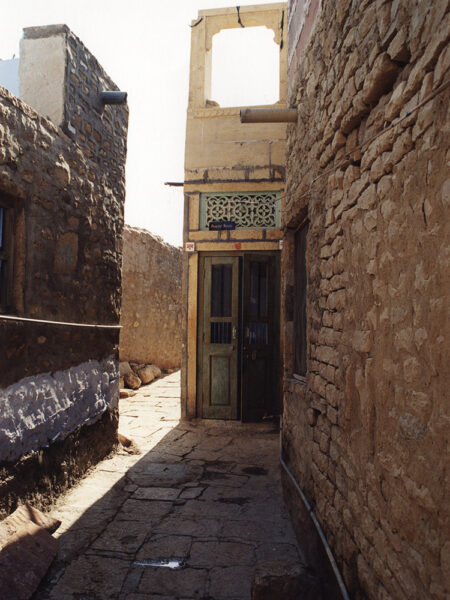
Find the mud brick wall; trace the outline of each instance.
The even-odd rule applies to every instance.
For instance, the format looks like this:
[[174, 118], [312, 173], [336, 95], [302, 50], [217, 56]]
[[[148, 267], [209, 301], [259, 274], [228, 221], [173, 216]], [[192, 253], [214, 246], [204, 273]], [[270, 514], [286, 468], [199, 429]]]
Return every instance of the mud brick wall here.
[[[284, 223], [287, 232], [283, 255], [283, 287], [286, 297], [293, 284], [294, 231], [308, 218], [307, 260], [307, 375], [305, 384], [293, 377], [293, 322], [285, 322], [284, 453], [319, 517], [353, 598], [416, 600], [426, 598], [443, 600], [450, 594], [448, 472], [448, 392], [450, 384], [447, 360], [449, 332], [448, 307], [449, 171], [448, 102], [450, 17], [447, 2], [413, 3], [405, 0], [341, 1], [324, 0], [312, 27], [309, 23], [307, 44], [301, 32], [290, 32], [290, 39], [303, 45], [301, 53], [291, 52], [291, 105], [298, 106], [298, 123], [288, 129], [287, 182]], [[292, 28], [300, 20], [291, 18]], [[291, 1], [291, 11], [299, 4]]]
[[182, 249], [171, 246], [158, 237], [145, 230], [125, 226], [124, 233], [122, 276], [122, 304], [120, 342], [120, 360], [156, 364], [163, 369], [179, 367], [181, 362], [181, 297]]

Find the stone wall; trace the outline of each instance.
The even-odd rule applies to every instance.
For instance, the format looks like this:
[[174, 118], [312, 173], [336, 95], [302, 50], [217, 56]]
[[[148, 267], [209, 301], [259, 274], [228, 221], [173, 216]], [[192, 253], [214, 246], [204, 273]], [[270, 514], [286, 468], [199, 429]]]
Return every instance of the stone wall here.
[[122, 273], [122, 303], [120, 343], [120, 360], [141, 363], [153, 363], [164, 369], [180, 367], [181, 359], [181, 341], [182, 337], [181, 316], [181, 296], [182, 250], [166, 243], [160, 238], [145, 230], [125, 226], [124, 237]]
[[[101, 91], [119, 91], [118, 87], [110, 78], [96, 59], [73, 32], [65, 25], [52, 25], [50, 26], [25, 28], [21, 46], [20, 82], [22, 99], [39, 112], [46, 115], [83, 149], [84, 153], [95, 160], [102, 172], [109, 175], [109, 186], [115, 194], [121, 194], [124, 178], [128, 117], [128, 105], [104, 105], [100, 98]], [[47, 107], [56, 97], [60, 99], [60, 108], [56, 112]]]
[[[125, 143], [121, 144], [122, 152], [117, 172], [121, 174], [113, 184], [99, 157], [81, 147], [67, 136], [60, 128], [4, 89], [0, 87], [0, 207], [4, 208], [8, 226], [3, 233], [3, 250], [7, 247], [7, 277], [1, 278], [0, 353], [0, 512], [12, 510], [19, 498], [33, 497], [42, 504], [49, 495], [60, 490], [113, 447], [117, 425], [119, 320], [121, 296], [121, 274], [125, 153]], [[81, 439], [97, 440], [91, 457], [75, 447]]]
[[[293, 284], [293, 232], [308, 218], [307, 261], [307, 375], [305, 383], [293, 377], [293, 322], [285, 321], [285, 362], [283, 447], [286, 458], [318, 515], [353, 598], [404, 599], [444, 599], [450, 594], [448, 475], [448, 406], [449, 372], [445, 357], [450, 333], [445, 311], [448, 306], [448, 210], [450, 183], [448, 170], [449, 28], [448, 2], [418, 3], [401, 0], [324, 2], [307, 32], [309, 44], [299, 31], [290, 32], [290, 39], [303, 45], [300, 53], [291, 50], [291, 104], [298, 107], [298, 124], [288, 129], [287, 184], [284, 224], [287, 232], [283, 253], [283, 288], [287, 295]], [[291, 19], [291, 26], [301, 27], [302, 19]], [[289, 7], [298, 10], [299, 0]]]

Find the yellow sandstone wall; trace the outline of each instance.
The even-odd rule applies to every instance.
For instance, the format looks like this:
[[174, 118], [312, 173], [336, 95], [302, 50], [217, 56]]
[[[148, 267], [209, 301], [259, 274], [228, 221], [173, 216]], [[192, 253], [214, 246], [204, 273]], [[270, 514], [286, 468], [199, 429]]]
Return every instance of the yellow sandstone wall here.
[[[240, 124], [240, 107], [221, 108], [210, 96], [212, 38], [223, 29], [240, 28], [236, 7], [199, 11], [197, 19], [192, 22], [190, 81], [186, 133], [185, 170], [185, 203], [184, 242], [194, 242], [195, 251], [184, 254], [183, 276], [184, 330], [182, 369], [182, 394], [185, 404], [185, 416], [194, 416], [196, 412], [197, 296], [198, 284], [198, 252], [215, 251], [277, 250], [282, 236], [280, 229], [239, 229], [232, 231], [200, 231], [200, 194], [206, 192], [249, 192], [273, 190], [283, 192], [284, 186], [286, 125], [281, 123], [269, 124]], [[287, 94], [287, 3], [272, 4], [240, 7], [240, 17], [246, 27], [265, 26], [274, 31], [274, 39], [280, 46], [280, 75], [279, 102], [270, 106], [285, 107]]]
[[[423, 2], [397, 1], [323, 1], [314, 26], [302, 17], [302, 1], [290, 2], [292, 30], [290, 38], [302, 45], [301, 24], [309, 26], [310, 40], [292, 62], [291, 102], [298, 106], [298, 124], [289, 126], [286, 195], [284, 224], [293, 230], [309, 219], [307, 247], [307, 379], [305, 384], [292, 377], [292, 320], [285, 323], [286, 344], [283, 443], [286, 457], [315, 509], [354, 599], [441, 600], [450, 596], [450, 573], [448, 448], [449, 344], [448, 308], [449, 302], [448, 214], [449, 194], [449, 46], [450, 18], [448, 1]], [[283, 289], [293, 285], [293, 236], [287, 235], [283, 252]]]

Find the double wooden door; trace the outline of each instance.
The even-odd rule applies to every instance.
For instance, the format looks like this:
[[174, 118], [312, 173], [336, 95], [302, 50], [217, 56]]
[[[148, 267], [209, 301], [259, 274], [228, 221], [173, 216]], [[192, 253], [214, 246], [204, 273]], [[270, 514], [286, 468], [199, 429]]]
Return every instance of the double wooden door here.
[[257, 420], [277, 412], [279, 401], [279, 262], [277, 253], [256, 252], [219, 256], [201, 256], [200, 277], [198, 382], [200, 412], [203, 418]]

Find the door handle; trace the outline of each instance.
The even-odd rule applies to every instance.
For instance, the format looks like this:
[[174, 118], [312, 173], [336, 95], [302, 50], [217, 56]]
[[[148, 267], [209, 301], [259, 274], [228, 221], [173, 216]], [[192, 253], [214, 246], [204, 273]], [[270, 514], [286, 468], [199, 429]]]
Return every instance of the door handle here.
[[237, 336], [237, 328], [234, 326], [233, 325], [232, 332], [232, 339], [235, 340]]

